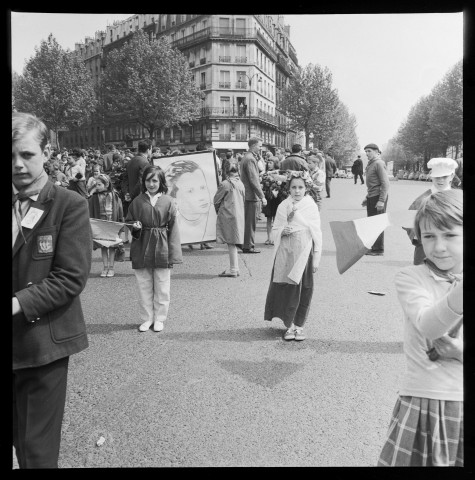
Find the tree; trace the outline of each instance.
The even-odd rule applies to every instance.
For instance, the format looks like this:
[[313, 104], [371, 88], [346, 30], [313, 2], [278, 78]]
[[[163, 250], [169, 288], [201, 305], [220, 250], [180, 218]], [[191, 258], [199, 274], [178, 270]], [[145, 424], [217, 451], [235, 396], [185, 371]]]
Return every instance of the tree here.
[[34, 114], [43, 120], [47, 127], [55, 133], [56, 142], [58, 138], [57, 132], [61, 128], [77, 126], [88, 121], [96, 106], [96, 99], [92, 79], [86, 69], [82, 58], [76, 53], [63, 50], [51, 33], [46, 41], [42, 41], [39, 47], [35, 48], [35, 54], [26, 64], [22, 76], [18, 79], [14, 91], [14, 105], [17, 110]]
[[395, 139], [391, 139], [383, 150], [382, 158], [386, 163], [393, 162], [393, 170], [396, 172], [401, 169], [405, 170], [411, 168], [406, 155], [401, 145], [399, 145]]
[[331, 151], [333, 157], [339, 168], [350, 163], [355, 157], [359, 149], [359, 144], [356, 132], [357, 123], [354, 114], [350, 114], [348, 109], [343, 102], [338, 101], [338, 105], [334, 114], [335, 123], [331, 135], [328, 140], [321, 148], [325, 151]]
[[448, 148], [452, 146], [456, 147], [456, 156], [463, 141], [463, 89], [462, 66], [462, 60], [460, 60], [445, 76], [441, 82], [433, 89], [433, 100], [429, 115], [429, 120], [431, 128], [441, 143], [443, 156], [446, 156]]
[[309, 136], [310, 132], [314, 134], [314, 146], [323, 150], [326, 144], [330, 141], [335, 125], [335, 112], [339, 103], [337, 91], [332, 87], [332, 74], [328, 68], [310, 63], [290, 79], [289, 85], [283, 92], [282, 102], [284, 111], [290, 122], [290, 127], [306, 132], [306, 146], [308, 150]]
[[177, 49], [172, 49], [166, 39], [150, 40], [142, 30], [138, 30], [126, 44], [109, 52], [105, 58], [105, 71], [101, 81], [105, 117], [110, 121], [134, 121], [140, 124], [148, 131], [151, 139], [156, 129], [188, 123], [196, 118], [199, 112], [201, 93], [194, 83], [185, 57]]

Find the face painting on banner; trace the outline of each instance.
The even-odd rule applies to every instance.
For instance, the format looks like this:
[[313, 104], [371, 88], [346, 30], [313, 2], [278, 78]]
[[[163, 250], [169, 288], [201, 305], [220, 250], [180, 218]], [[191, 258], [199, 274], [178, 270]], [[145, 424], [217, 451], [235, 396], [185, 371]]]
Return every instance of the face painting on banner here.
[[204, 151], [184, 155], [161, 157], [154, 162], [164, 170], [168, 188], [167, 194], [176, 199], [179, 212], [177, 219], [182, 244], [186, 244], [211, 241], [216, 241], [216, 222], [217, 216], [212, 202], [218, 187], [218, 176], [214, 152]]

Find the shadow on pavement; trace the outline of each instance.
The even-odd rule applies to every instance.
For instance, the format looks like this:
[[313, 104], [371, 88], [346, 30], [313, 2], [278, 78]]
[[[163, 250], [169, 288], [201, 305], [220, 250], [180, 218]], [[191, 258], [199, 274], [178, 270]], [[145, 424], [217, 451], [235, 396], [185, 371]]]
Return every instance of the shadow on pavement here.
[[370, 261], [365, 263], [379, 263], [377, 264], [393, 267], [398, 267], [400, 268], [405, 267], [411, 265], [406, 261], [394, 261], [390, 260], [384, 261], [380, 261], [374, 260], [376, 261]]
[[143, 333], [138, 331], [139, 322], [132, 324], [95, 324], [87, 323], [86, 325], [87, 333], [92, 335], [97, 334], [109, 334], [118, 331], [122, 331], [135, 330], [139, 333]]
[[203, 280], [207, 279], [220, 278], [217, 274], [193, 274], [189, 273], [175, 274], [172, 271], [172, 279], [189, 280]]

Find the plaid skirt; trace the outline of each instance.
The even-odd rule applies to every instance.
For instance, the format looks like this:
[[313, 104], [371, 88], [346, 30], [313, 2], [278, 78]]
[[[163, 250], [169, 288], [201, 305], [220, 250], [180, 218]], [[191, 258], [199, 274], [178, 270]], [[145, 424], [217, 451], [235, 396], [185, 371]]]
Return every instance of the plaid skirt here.
[[458, 466], [463, 467], [464, 458], [463, 441], [463, 402], [440, 400], [407, 396], [400, 396], [396, 403], [388, 431], [386, 442], [383, 447], [378, 462], [378, 466]]

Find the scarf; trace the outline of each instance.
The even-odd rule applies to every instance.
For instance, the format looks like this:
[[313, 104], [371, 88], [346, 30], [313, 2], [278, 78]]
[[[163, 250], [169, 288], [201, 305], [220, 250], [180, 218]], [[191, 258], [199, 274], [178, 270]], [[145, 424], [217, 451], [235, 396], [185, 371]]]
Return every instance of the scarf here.
[[[432, 274], [443, 281], [447, 281], [455, 286], [458, 281], [462, 280], [464, 274], [456, 274], [439, 269], [433, 262], [426, 258], [424, 262], [427, 266]], [[432, 345], [427, 341], [428, 350], [426, 352], [428, 356], [431, 361], [436, 361], [440, 356]], [[457, 335], [460, 329], [463, 324], [463, 316], [460, 321], [450, 330], [449, 329], [448, 335], [452, 338], [456, 338]]]

